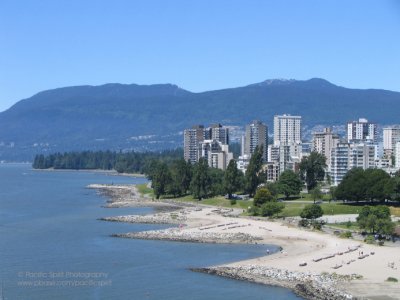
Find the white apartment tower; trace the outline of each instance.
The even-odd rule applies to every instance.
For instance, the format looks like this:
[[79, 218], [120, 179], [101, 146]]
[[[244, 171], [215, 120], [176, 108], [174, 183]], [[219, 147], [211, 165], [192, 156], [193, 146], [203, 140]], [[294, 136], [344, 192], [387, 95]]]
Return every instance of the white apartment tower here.
[[397, 142], [396, 144], [394, 156], [395, 156], [395, 167], [398, 171], [400, 168], [400, 142]]
[[229, 150], [229, 146], [215, 139], [212, 140], [205, 140], [199, 144], [199, 152], [198, 156], [204, 158], [208, 161], [208, 165], [213, 168], [217, 168], [225, 171], [231, 159], [233, 159], [233, 154]]
[[274, 146], [286, 145], [296, 143], [301, 143], [301, 116], [294, 116], [283, 114], [285, 115], [274, 115]]
[[248, 155], [250, 157], [254, 153], [256, 146], [263, 146], [263, 160], [267, 162], [268, 140], [268, 128], [265, 124], [255, 119], [252, 123], [246, 126], [246, 131], [244, 139], [244, 155]]
[[395, 154], [396, 150], [396, 146], [397, 142], [400, 142], [400, 127], [398, 126], [396, 127], [392, 127], [384, 128], [383, 131], [383, 144], [384, 154], [387, 158], [391, 158], [392, 155]]
[[360, 143], [356, 144], [352, 143], [338, 143], [336, 147], [332, 149], [331, 156], [331, 166], [330, 173], [332, 180], [333, 185], [338, 185], [342, 180], [346, 173], [353, 168], [361, 168], [366, 169], [375, 167], [375, 162], [377, 159], [377, 146], [369, 143]]
[[350, 122], [347, 123], [347, 140], [349, 143], [352, 142], [357, 142], [370, 141], [376, 143], [377, 141], [377, 124], [372, 123], [368, 121], [368, 120], [364, 118], [360, 118], [358, 121], [354, 121]]
[[196, 125], [189, 129], [184, 129], [184, 159], [191, 162], [193, 164], [198, 162], [199, 158], [203, 157], [208, 160], [210, 167], [215, 167], [224, 169], [229, 161], [232, 157], [228, 150], [229, 138], [229, 129], [219, 124], [214, 124], [207, 128], [202, 125]]
[[189, 129], [185, 129], [184, 132], [184, 160], [189, 161], [193, 164], [197, 162], [198, 162], [199, 156], [199, 145], [205, 138], [205, 133], [204, 126], [202, 125], [196, 125]]
[[336, 147], [339, 142], [339, 137], [337, 134], [333, 134], [331, 128], [325, 128], [323, 132], [319, 132], [313, 133], [312, 151], [317, 152], [324, 155], [326, 158], [326, 160], [328, 167], [330, 166], [331, 154], [332, 149]]

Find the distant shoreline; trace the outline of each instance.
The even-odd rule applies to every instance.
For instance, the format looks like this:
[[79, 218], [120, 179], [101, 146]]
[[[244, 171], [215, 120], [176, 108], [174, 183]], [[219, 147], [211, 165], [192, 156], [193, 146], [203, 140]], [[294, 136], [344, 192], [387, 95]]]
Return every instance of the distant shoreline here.
[[115, 176], [123, 176], [130, 177], [143, 178], [147, 177], [143, 174], [137, 173], [118, 173], [117, 171], [113, 170], [93, 169], [56, 169], [52, 168], [44, 169], [38, 169], [32, 168], [33, 171], [50, 172], [86, 172], [104, 174]]
[[[389, 277], [400, 278], [400, 270], [387, 267], [387, 261], [395, 261], [396, 265], [400, 265], [399, 255], [400, 247], [380, 247], [373, 245], [361, 244], [357, 241], [349, 239], [341, 239], [331, 235], [297, 228], [297, 224], [283, 223], [279, 221], [269, 221], [263, 218], [240, 217], [242, 210], [210, 206], [194, 203], [183, 203], [170, 200], [157, 201], [142, 197], [135, 186], [92, 185], [91, 188], [100, 188], [104, 194], [110, 198], [107, 207], [146, 206], [155, 207], [168, 206], [167, 210], [144, 216], [133, 215], [109, 217], [103, 220], [120, 222], [174, 224], [180, 226], [167, 229], [129, 233], [116, 233], [112, 236], [128, 238], [188, 242], [213, 243], [272, 244], [282, 246], [282, 251], [256, 258], [212, 267], [192, 269], [195, 271], [269, 285], [276, 285], [291, 289], [297, 294], [307, 299], [329, 299], [333, 300], [346, 299], [358, 299], [355, 297], [377, 297], [385, 295], [389, 299], [400, 299], [400, 284], [384, 282]], [[359, 258], [360, 253], [367, 255], [363, 259]]]

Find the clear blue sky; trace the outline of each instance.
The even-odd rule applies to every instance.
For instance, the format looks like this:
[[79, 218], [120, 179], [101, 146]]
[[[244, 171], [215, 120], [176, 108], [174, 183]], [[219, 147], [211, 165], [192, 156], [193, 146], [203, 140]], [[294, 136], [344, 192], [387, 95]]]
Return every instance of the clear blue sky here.
[[0, 0], [0, 112], [13, 104], [42, 90], [74, 85], [96, 85], [113, 82], [146, 84], [161, 83], [173, 83], [194, 92], [241, 86], [273, 78], [308, 79], [314, 77], [324, 78], [336, 84], [353, 88], [379, 88], [400, 91], [400, 0], [394, 0], [277, 0], [273, 1], [263, 0], [158, 0], [102, 0]]

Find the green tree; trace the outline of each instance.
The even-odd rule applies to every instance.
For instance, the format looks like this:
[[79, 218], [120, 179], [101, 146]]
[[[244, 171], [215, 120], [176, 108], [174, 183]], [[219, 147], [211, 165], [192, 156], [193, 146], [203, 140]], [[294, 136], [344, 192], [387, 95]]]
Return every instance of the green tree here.
[[200, 199], [205, 198], [209, 196], [211, 185], [211, 178], [210, 178], [208, 162], [204, 158], [200, 158], [198, 162], [194, 165], [193, 170], [193, 174], [191, 182], [190, 187], [191, 192], [194, 198]]
[[254, 205], [259, 207], [264, 204], [264, 203], [273, 201], [274, 199], [269, 190], [268, 189], [263, 187], [258, 189], [254, 197]]
[[400, 177], [395, 176], [395, 177], [390, 178], [386, 183], [384, 188], [385, 192], [386, 195], [392, 200], [396, 201], [400, 201]]
[[367, 169], [364, 171], [366, 182], [366, 187], [365, 196], [367, 200], [374, 201], [374, 200], [383, 202], [383, 201], [390, 196], [385, 193], [385, 186], [390, 180], [390, 175], [383, 170], [379, 169]]
[[301, 179], [305, 181], [306, 185], [308, 191], [312, 190], [313, 188], [317, 186], [318, 182], [323, 180], [325, 175], [325, 168], [327, 167], [326, 162], [326, 157], [318, 152], [313, 152], [307, 157], [303, 157], [301, 161], [299, 166]]
[[172, 182], [170, 188], [171, 192], [169, 192], [175, 196], [178, 195], [178, 196], [185, 195], [189, 189], [192, 176], [192, 167], [190, 162], [186, 162], [183, 158], [173, 162], [170, 168], [172, 176]]
[[313, 188], [310, 192], [311, 195], [314, 202], [315, 205], [316, 200], [317, 200], [321, 199], [323, 195], [319, 187], [317, 186]]
[[251, 196], [253, 196], [256, 191], [258, 186], [262, 181], [262, 177], [261, 173], [263, 152], [263, 145], [256, 147], [254, 152], [251, 157], [248, 167], [245, 174], [245, 189], [247, 193]]
[[391, 220], [390, 211], [389, 207], [383, 205], [379, 205], [374, 207], [368, 206], [364, 206], [361, 210], [357, 218], [357, 222], [360, 228], [368, 230], [373, 234], [377, 233], [380, 234], [388, 234], [386, 235], [393, 234], [394, 224]]
[[223, 184], [225, 172], [223, 170], [215, 168], [209, 168], [210, 184], [210, 191], [209, 196], [223, 195], [224, 193], [224, 188]]
[[376, 231], [381, 234], [384, 235], [392, 235], [394, 231], [395, 227], [395, 223], [393, 222], [389, 219], [378, 219], [376, 225]]
[[167, 187], [170, 183], [172, 181], [171, 174], [169, 170], [167, 165], [164, 163], [160, 163], [157, 169], [153, 175], [152, 178], [152, 185], [156, 198], [159, 199], [161, 195], [163, 195], [166, 193]]
[[266, 187], [270, 192], [274, 198], [276, 198], [280, 192], [278, 182], [267, 182], [266, 185]]
[[223, 183], [224, 191], [228, 194], [228, 198], [231, 199], [233, 193], [241, 188], [241, 178], [240, 176], [242, 172], [238, 170], [236, 161], [232, 159], [229, 163], [227, 168], [225, 172]]
[[346, 173], [342, 181], [338, 186], [336, 192], [336, 197], [340, 199], [344, 199], [352, 201], [361, 201], [365, 200], [374, 201], [380, 201], [382, 202], [393, 195], [394, 187], [394, 180], [389, 177], [391, 176], [384, 171], [379, 169], [368, 169], [364, 170], [360, 168], [354, 168]]
[[310, 204], [312, 205], [308, 205], [301, 211], [300, 216], [301, 218], [306, 219], [311, 219], [313, 220], [318, 218], [322, 216], [323, 214], [323, 212], [322, 207], [316, 204]]
[[270, 201], [272, 202], [267, 202], [262, 205], [261, 208], [261, 212], [262, 216], [272, 216], [278, 214], [285, 208], [285, 204], [280, 202], [274, 201]]
[[330, 195], [329, 200], [329, 204], [332, 200], [336, 200], [336, 192], [337, 188], [336, 186], [331, 186], [329, 189], [329, 193]]
[[278, 183], [277, 184], [279, 192], [285, 195], [286, 199], [288, 199], [290, 195], [298, 195], [300, 192], [302, 188], [302, 183], [298, 175], [291, 170], [285, 170], [279, 177]]
[[335, 195], [337, 199], [345, 200], [356, 201], [364, 200], [366, 196], [366, 188], [367, 183], [365, 175], [364, 170], [360, 168], [353, 168], [347, 172], [343, 179], [336, 189]]

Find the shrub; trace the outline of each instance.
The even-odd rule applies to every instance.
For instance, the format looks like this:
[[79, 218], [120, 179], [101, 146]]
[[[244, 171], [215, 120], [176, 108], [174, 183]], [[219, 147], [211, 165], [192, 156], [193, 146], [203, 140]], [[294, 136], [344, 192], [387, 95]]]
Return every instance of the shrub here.
[[308, 227], [309, 225], [309, 221], [306, 219], [301, 219], [298, 224], [299, 226], [304, 227]]
[[313, 205], [308, 205], [301, 211], [300, 216], [302, 218], [311, 219], [315, 219], [320, 217], [323, 215], [323, 211], [321, 207], [320, 206], [316, 204], [311, 204]]
[[248, 209], [248, 213], [253, 216], [257, 216], [259, 213], [259, 208], [255, 206], [253, 206]]
[[262, 216], [271, 216], [275, 215], [279, 213], [283, 210], [285, 206], [283, 203], [279, 202], [266, 202], [268, 203], [264, 203], [261, 208], [261, 212]]
[[269, 202], [273, 200], [273, 197], [269, 190], [266, 188], [262, 188], [258, 189], [254, 197], [254, 205], [259, 207], [263, 205], [264, 203]]
[[368, 244], [374, 244], [375, 242], [375, 240], [373, 236], [370, 235], [368, 236], [364, 239], [364, 243], [365, 242]]
[[346, 232], [342, 232], [340, 235], [341, 238], [350, 238], [352, 237], [352, 233], [349, 231], [344, 231]]
[[235, 205], [237, 203], [236, 199], [231, 199], [230, 202], [231, 205]]
[[313, 222], [311, 223], [314, 229], [321, 230], [321, 229], [324, 224], [324, 222], [320, 221], [322, 222], [317, 221], [313, 220], [315, 221], [311, 221]]
[[386, 281], [391, 282], [398, 282], [398, 279], [393, 277], [388, 277]]

